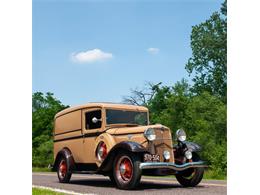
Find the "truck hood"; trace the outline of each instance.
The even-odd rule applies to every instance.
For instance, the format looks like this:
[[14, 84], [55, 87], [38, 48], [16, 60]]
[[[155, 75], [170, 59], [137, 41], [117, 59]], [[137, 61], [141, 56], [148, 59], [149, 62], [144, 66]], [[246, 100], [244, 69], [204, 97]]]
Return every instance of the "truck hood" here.
[[114, 127], [108, 127], [108, 131], [107, 129], [106, 132], [112, 135], [116, 135], [120, 134], [120, 135], [124, 134], [139, 133], [143, 133], [146, 129], [151, 128], [158, 129], [160, 128], [169, 129], [169, 128], [160, 124], [156, 124], [156, 125], [139, 126], [130, 127], [126, 126]]

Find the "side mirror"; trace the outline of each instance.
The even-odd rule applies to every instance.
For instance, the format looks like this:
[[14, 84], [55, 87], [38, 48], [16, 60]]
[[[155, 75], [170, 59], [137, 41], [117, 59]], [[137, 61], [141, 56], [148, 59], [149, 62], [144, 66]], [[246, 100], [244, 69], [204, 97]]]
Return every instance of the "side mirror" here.
[[100, 121], [101, 123], [102, 119], [98, 119], [95, 117], [92, 118], [92, 123], [96, 123], [95, 124]]

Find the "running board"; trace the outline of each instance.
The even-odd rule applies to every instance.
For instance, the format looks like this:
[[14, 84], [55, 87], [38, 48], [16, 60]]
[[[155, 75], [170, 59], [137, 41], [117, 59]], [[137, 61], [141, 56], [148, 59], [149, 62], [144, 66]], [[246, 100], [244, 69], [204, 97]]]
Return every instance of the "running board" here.
[[83, 174], [96, 174], [99, 172], [95, 171], [72, 171], [72, 173]]

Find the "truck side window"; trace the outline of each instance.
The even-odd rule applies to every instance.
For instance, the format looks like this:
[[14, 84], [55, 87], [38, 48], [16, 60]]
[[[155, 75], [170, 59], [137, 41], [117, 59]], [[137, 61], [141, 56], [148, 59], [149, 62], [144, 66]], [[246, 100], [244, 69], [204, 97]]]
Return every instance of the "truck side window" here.
[[86, 120], [85, 128], [88, 129], [96, 129], [101, 128], [102, 122], [100, 121], [96, 122], [98, 123], [93, 123], [92, 120], [95, 116], [97, 119], [101, 119], [101, 110], [94, 110], [96, 111], [86, 112], [85, 115], [85, 122]]

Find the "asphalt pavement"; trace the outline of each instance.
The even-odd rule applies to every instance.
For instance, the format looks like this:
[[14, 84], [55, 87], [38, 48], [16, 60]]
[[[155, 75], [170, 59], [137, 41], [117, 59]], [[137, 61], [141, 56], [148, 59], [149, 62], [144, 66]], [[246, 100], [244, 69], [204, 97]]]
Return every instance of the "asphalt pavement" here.
[[89, 194], [110, 195], [125, 194], [123, 195], [134, 194], [146, 194], [153, 195], [157, 194], [166, 195], [170, 194], [177, 195], [220, 195], [227, 194], [227, 186], [226, 181], [212, 180], [203, 180], [199, 185], [195, 187], [185, 188], [178, 183], [175, 178], [155, 177], [147, 177], [143, 176], [141, 180], [140, 186], [135, 190], [130, 191], [117, 189], [110, 181], [108, 177], [103, 176], [99, 175], [93, 175], [73, 174], [71, 178], [70, 183], [64, 184], [59, 182], [56, 173], [32, 173], [33, 186], [42, 186], [55, 189], [61, 189], [68, 194], [73, 194], [73, 192], [81, 194]]

